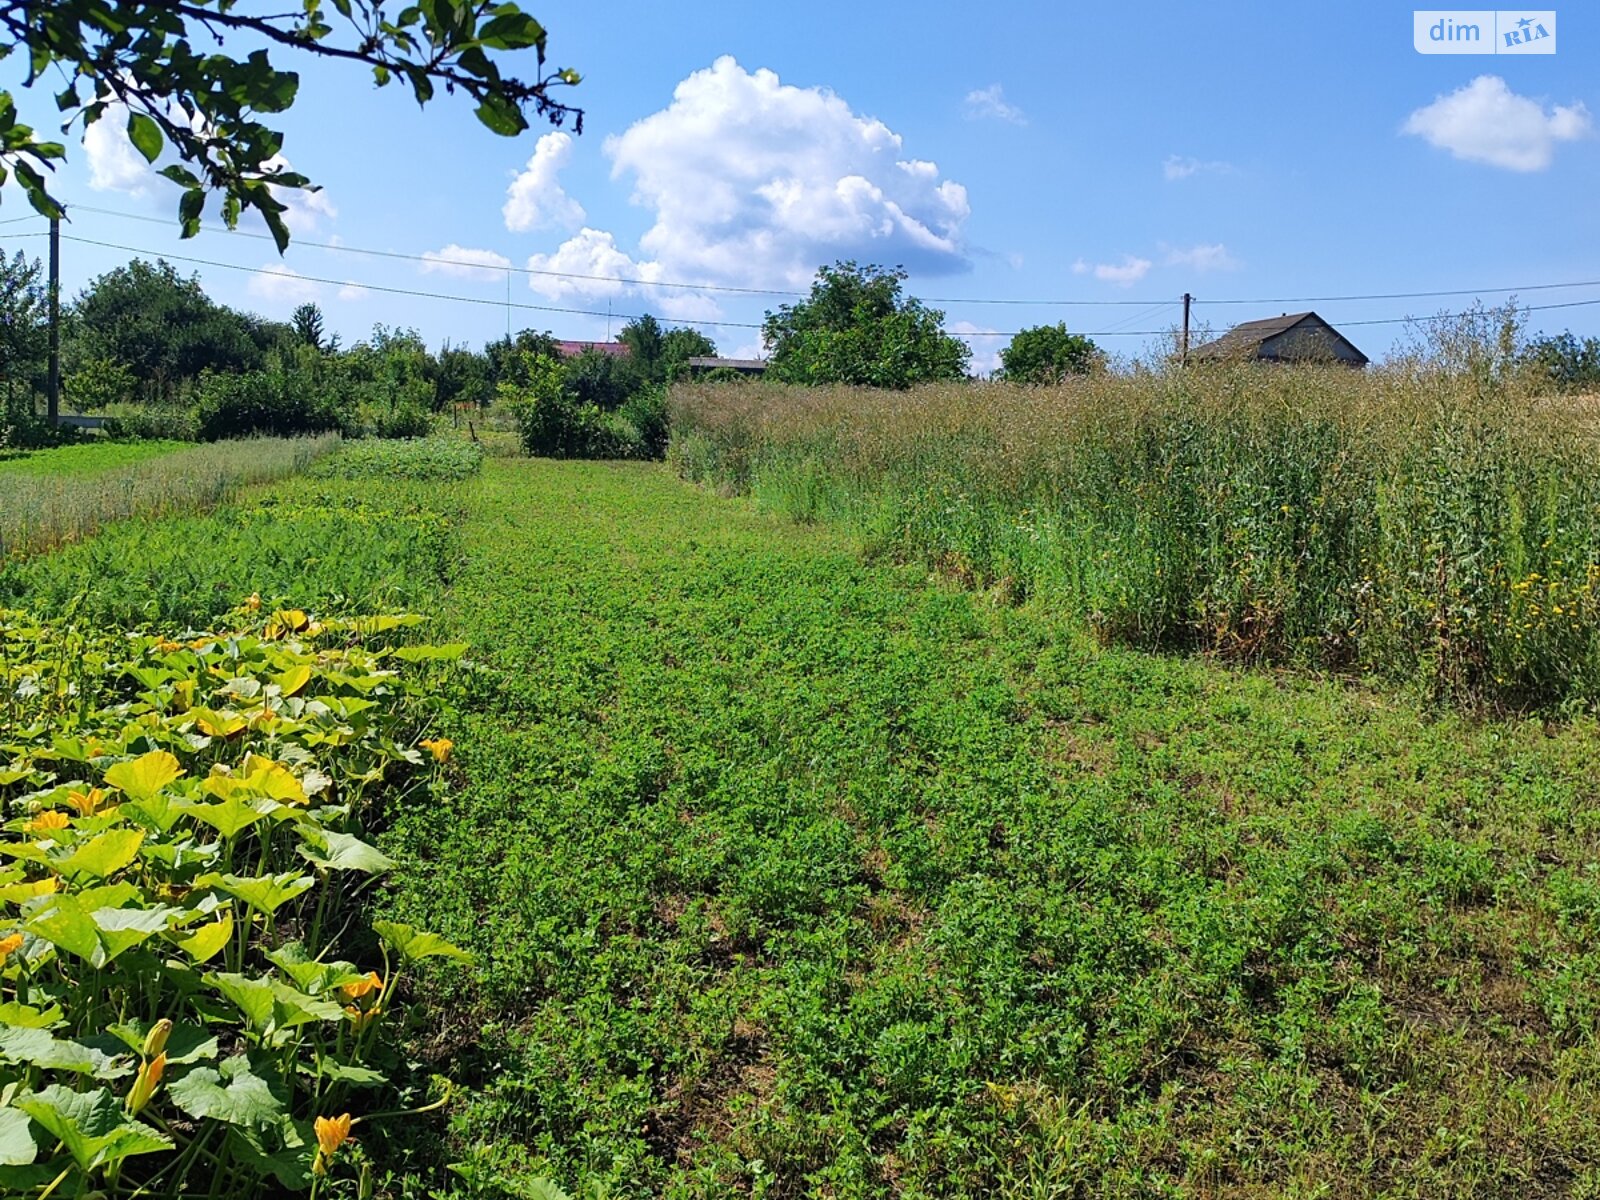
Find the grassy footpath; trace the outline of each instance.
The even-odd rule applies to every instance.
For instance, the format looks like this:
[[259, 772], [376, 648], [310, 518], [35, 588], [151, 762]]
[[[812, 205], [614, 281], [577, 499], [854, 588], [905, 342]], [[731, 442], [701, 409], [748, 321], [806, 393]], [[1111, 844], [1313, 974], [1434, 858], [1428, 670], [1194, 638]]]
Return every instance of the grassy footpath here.
[[935, 586], [917, 569], [862, 565], [857, 546], [827, 527], [799, 527], [677, 482], [658, 466], [494, 461], [460, 494], [469, 509], [451, 619], [480, 661], [453, 729], [459, 786], [428, 805], [393, 814], [385, 848], [406, 864], [384, 907], [476, 950], [484, 968], [477, 984], [433, 993], [427, 1048], [475, 1090], [451, 1129], [469, 1195], [520, 1195], [543, 1174], [580, 1196], [1600, 1196], [1600, 1061], [1593, 1034], [1600, 1003], [1600, 877], [1596, 873], [1596, 727], [1435, 720], [1386, 695], [1092, 646], [1061, 617]]

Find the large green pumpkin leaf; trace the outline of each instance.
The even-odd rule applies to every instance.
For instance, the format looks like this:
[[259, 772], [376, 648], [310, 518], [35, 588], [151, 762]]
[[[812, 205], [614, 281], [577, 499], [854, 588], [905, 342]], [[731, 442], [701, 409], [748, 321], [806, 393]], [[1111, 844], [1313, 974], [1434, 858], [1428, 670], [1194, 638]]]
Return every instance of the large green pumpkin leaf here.
[[169, 1086], [168, 1094], [173, 1103], [195, 1119], [213, 1119], [232, 1125], [260, 1128], [273, 1124], [285, 1110], [285, 1102], [280, 1089], [276, 1089], [265, 1079], [254, 1073], [246, 1056], [238, 1055], [223, 1061], [218, 1071], [209, 1067], [196, 1068]]
[[128, 1121], [121, 1100], [105, 1088], [79, 1094], [57, 1084], [40, 1092], [17, 1097], [13, 1105], [26, 1113], [64, 1145], [84, 1173], [129, 1156], [172, 1149], [173, 1142], [142, 1123]]
[[239, 1008], [253, 1028], [263, 1034], [317, 1021], [335, 1021], [343, 1019], [345, 1013], [339, 1004], [316, 998], [271, 977], [256, 979], [233, 973], [214, 973], [204, 977]]
[[25, 1063], [44, 1069], [61, 1070], [110, 1080], [129, 1074], [133, 1068], [118, 1057], [70, 1040], [58, 1039], [44, 1029], [0, 1026], [0, 1057], [13, 1062]]
[[267, 814], [251, 802], [233, 794], [219, 803], [194, 805], [187, 811], [196, 819], [214, 828], [225, 838], [231, 838], [263, 819]]
[[75, 879], [90, 878], [104, 878], [127, 866], [136, 856], [145, 835], [142, 830], [122, 828], [109, 830], [80, 845], [68, 856], [57, 864], [61, 873]]
[[373, 874], [391, 870], [397, 864], [376, 848], [352, 835], [322, 829], [315, 826], [307, 826], [304, 832], [305, 844], [298, 848], [300, 855], [319, 868], [325, 870], [353, 870]]
[[197, 962], [204, 963], [213, 957], [227, 945], [232, 935], [234, 926], [231, 913], [225, 912], [218, 921], [208, 923], [189, 935], [176, 939], [176, 944]]
[[302, 944], [294, 941], [269, 952], [266, 957], [285, 972], [301, 990], [313, 995], [318, 995], [348, 983], [360, 982], [366, 976], [352, 964], [344, 961], [322, 962], [309, 959]]
[[100, 939], [104, 948], [103, 962], [96, 965], [103, 965], [157, 933], [166, 929], [171, 917], [181, 911], [171, 906], [159, 906], [151, 909], [120, 908], [103, 908], [94, 911], [91, 916], [99, 930]]
[[156, 750], [130, 761], [116, 764], [105, 772], [105, 782], [110, 786], [118, 788], [133, 800], [148, 800], [184, 773], [176, 757], [166, 751]]
[[285, 903], [299, 896], [315, 884], [314, 876], [290, 872], [278, 875], [249, 878], [212, 872], [198, 877], [193, 884], [197, 888], [213, 888], [241, 901], [250, 907], [270, 915]]
[[37, 1148], [30, 1131], [30, 1120], [26, 1113], [16, 1108], [4, 1107], [0, 1109], [0, 1165], [19, 1166], [32, 1163], [37, 1155]]
[[473, 961], [472, 954], [455, 946], [434, 933], [419, 931], [411, 925], [395, 922], [378, 921], [373, 923], [373, 929], [384, 942], [407, 962], [412, 962], [430, 957], [446, 957], [468, 963]]

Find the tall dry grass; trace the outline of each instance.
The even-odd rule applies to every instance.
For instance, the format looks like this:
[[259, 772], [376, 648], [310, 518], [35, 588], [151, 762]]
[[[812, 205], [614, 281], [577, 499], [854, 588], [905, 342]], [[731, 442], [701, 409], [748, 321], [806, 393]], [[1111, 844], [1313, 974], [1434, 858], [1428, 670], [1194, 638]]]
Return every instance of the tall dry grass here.
[[0, 561], [39, 553], [91, 536], [108, 523], [133, 517], [208, 510], [233, 499], [243, 488], [293, 475], [340, 445], [338, 434], [306, 438], [258, 438], [198, 445], [124, 468], [89, 474], [38, 475], [20, 472], [0, 475]]
[[1517, 706], [1600, 700], [1600, 417], [1592, 404], [1532, 395], [1512, 377], [1412, 364], [1371, 371], [1251, 366], [1082, 378], [1054, 388], [958, 383], [900, 393], [755, 385], [685, 386], [674, 392], [672, 462], [687, 477], [754, 495], [798, 519], [847, 521], [877, 547], [1017, 596], [1039, 594], [1078, 610], [1106, 640], [1421, 679], [1444, 694]]

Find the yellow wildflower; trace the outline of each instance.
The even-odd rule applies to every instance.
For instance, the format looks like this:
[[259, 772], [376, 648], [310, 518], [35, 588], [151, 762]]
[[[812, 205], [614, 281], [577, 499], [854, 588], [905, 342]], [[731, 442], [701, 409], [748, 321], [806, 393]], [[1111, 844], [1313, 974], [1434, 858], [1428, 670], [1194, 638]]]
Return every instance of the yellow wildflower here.
[[162, 1056], [168, 1040], [173, 1029], [173, 1022], [169, 1019], [161, 1019], [153, 1025], [147, 1033], [143, 1048], [144, 1057], [155, 1057]]
[[454, 744], [449, 738], [424, 739], [420, 743], [421, 747], [429, 751], [437, 762], [442, 764], [449, 760]]
[[351, 1022], [356, 1032], [361, 1032], [381, 1014], [381, 1008], [375, 1007], [364, 1011], [354, 1005], [347, 1005], [344, 1010]]
[[318, 1149], [313, 1165], [313, 1173], [319, 1176], [326, 1175], [327, 1164], [350, 1136], [353, 1120], [349, 1112], [336, 1117], [317, 1117], [314, 1124], [318, 1145]]
[[87, 794], [75, 791], [68, 794], [67, 802], [77, 810], [81, 816], [87, 817], [92, 816], [99, 810], [105, 798], [105, 790], [98, 788], [91, 788]]
[[136, 1115], [149, 1103], [163, 1075], [167, 1059], [164, 1053], [159, 1053], [140, 1068], [128, 1096], [128, 1108], [131, 1115]]
[[71, 819], [64, 813], [57, 810], [46, 810], [27, 823], [25, 827], [26, 831], [32, 833], [47, 833], [67, 828]]
[[361, 979], [342, 985], [341, 989], [350, 1000], [359, 1000], [376, 991], [381, 991], [384, 985], [380, 976], [374, 970]]

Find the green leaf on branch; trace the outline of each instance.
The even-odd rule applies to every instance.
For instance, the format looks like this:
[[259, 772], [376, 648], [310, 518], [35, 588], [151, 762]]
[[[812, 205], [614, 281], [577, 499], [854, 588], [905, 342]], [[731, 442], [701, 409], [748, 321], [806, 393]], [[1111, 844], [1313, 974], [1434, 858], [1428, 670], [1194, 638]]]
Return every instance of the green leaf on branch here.
[[160, 155], [164, 142], [159, 126], [151, 117], [143, 113], [134, 111], [129, 114], [127, 130], [129, 139], [149, 163], [153, 164]]

